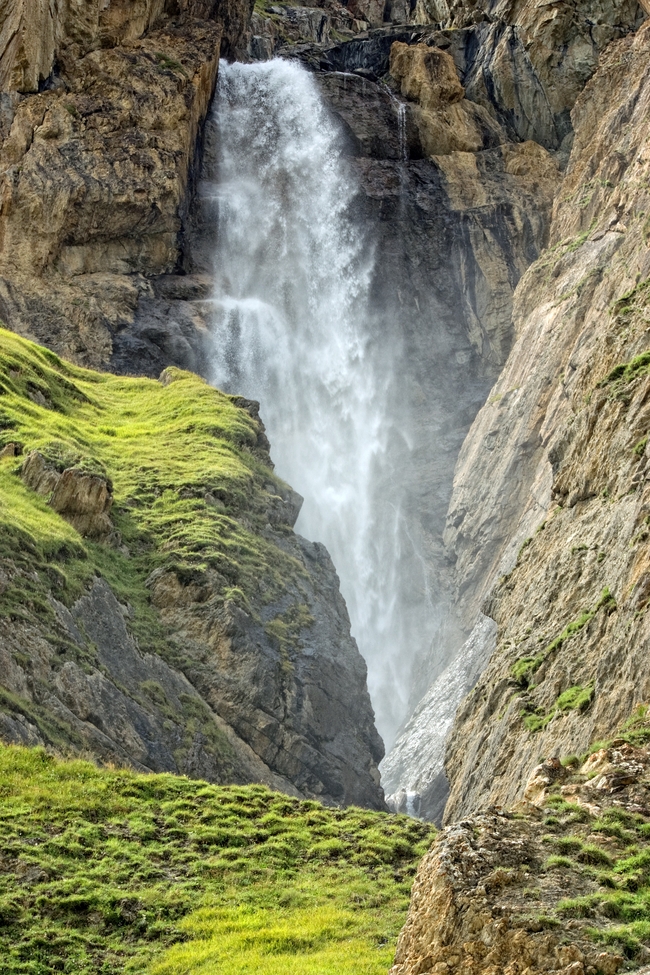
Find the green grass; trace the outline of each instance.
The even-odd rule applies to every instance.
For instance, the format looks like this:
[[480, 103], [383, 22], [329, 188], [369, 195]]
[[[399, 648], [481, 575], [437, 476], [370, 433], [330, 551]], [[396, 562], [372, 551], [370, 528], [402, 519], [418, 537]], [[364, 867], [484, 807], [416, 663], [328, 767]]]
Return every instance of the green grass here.
[[557, 714], [571, 710], [585, 711], [591, 703], [594, 693], [594, 685], [591, 681], [587, 686], [574, 685], [560, 694], [550, 709], [546, 711], [542, 708], [538, 708], [533, 712], [523, 712], [523, 723], [528, 730], [534, 732], [543, 730]]
[[643, 375], [647, 375], [650, 370], [650, 351], [647, 351], [635, 357], [627, 363], [621, 363], [614, 367], [610, 372], [599, 384], [601, 387], [613, 384], [615, 393], [628, 384]]
[[300, 588], [305, 571], [301, 564], [265, 534], [270, 503], [286, 487], [273, 473], [258, 442], [259, 425], [233, 398], [217, 391], [195, 375], [175, 369], [166, 370], [166, 382], [101, 374], [70, 365], [48, 351], [0, 328], [0, 446], [15, 442], [24, 454], [36, 449], [58, 470], [73, 466], [109, 477], [115, 494], [111, 516], [122, 538], [123, 547], [111, 547], [84, 539], [19, 479], [22, 456], [0, 460], [0, 557], [11, 561], [17, 570], [0, 596], [0, 616], [54, 620], [49, 593], [70, 606], [96, 574], [106, 578], [118, 598], [133, 605], [134, 613], [130, 625], [142, 648], [164, 653], [164, 640], [157, 614], [151, 607], [147, 579], [155, 568], [175, 572], [182, 583], [199, 582], [210, 572], [211, 587], [248, 610], [268, 603], [294, 585], [297, 607], [289, 620], [279, 620], [284, 641], [295, 637], [296, 619], [306, 620]]
[[328, 809], [313, 801], [299, 801], [258, 786], [219, 787], [170, 775], [142, 775], [128, 771], [100, 769], [86, 762], [53, 760], [43, 750], [0, 746], [0, 955], [3, 975], [49, 975], [54, 972], [94, 975], [133, 972], [172, 975], [245, 975], [312, 975], [383, 975], [392, 962], [397, 935], [404, 921], [413, 874], [436, 831], [431, 826], [409, 818], [358, 809]]
[[[575, 620], [569, 623], [558, 636], [553, 639], [540, 653], [533, 656], [526, 656], [516, 660], [510, 669], [510, 675], [522, 689], [533, 688], [533, 677], [548, 657], [560, 650], [564, 643], [576, 635], [602, 610], [609, 614], [617, 608], [616, 601], [609, 588], [605, 587], [593, 609], [585, 611]], [[522, 710], [522, 721], [528, 731], [535, 732], [543, 730], [556, 715], [571, 710], [585, 711], [592, 701], [594, 693], [594, 685], [592, 681], [585, 686], [574, 685], [560, 694], [550, 709], [528, 706]]]
[[594, 689], [593, 681], [586, 686], [578, 685], [571, 687], [559, 695], [555, 704], [555, 708], [559, 711], [578, 710], [585, 710], [589, 705], [593, 699]]
[[515, 681], [523, 687], [528, 687], [534, 674], [544, 661], [546, 654], [540, 654], [535, 656], [529, 656], [521, 658], [512, 665], [510, 672]]

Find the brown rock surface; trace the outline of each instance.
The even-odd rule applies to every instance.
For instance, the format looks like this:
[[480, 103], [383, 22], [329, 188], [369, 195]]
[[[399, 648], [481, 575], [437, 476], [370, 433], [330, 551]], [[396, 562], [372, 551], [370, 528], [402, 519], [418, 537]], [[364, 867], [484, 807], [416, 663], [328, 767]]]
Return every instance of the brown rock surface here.
[[634, 704], [650, 690], [648, 600], [646, 441], [649, 430], [647, 356], [649, 250], [647, 226], [650, 94], [647, 70], [650, 30], [646, 28], [609, 48], [574, 109], [575, 143], [569, 167], [555, 204], [550, 248], [525, 275], [515, 295], [516, 342], [500, 379], [474, 424], [459, 457], [446, 537], [455, 565], [459, 613], [469, 621], [496, 581], [495, 591], [483, 607], [499, 624], [497, 649], [472, 695], [461, 705], [449, 745], [446, 766], [453, 787], [446, 814], [449, 821], [492, 802], [509, 803], [521, 795], [528, 774], [544, 754], [582, 752], [591, 740], [611, 734]]
[[[107, 365], [116, 333], [132, 321], [141, 295], [152, 293], [145, 276], [171, 273], [180, 262], [182, 222], [191, 192], [196, 146], [215, 86], [220, 51], [233, 52], [241, 42], [251, 13], [248, 0], [181, 4], [173, 20], [158, 0], [136, 4], [91, 5], [83, 14], [63, 3], [54, 7], [16, 5], [22, 19], [15, 35], [26, 50], [5, 50], [5, 97], [0, 155], [0, 315], [11, 327], [86, 365]], [[37, 33], [33, 16], [51, 20], [51, 43]], [[21, 81], [15, 73], [26, 64], [33, 80]], [[53, 71], [52, 76], [39, 94], [20, 94], [32, 90]], [[44, 47], [39, 55], [29, 47], [38, 36]]]
[[609, 43], [639, 25], [643, 12], [636, 0], [573, 0], [567, 3], [539, 3], [529, 0], [418, 0], [417, 15], [418, 22], [440, 24], [448, 29], [473, 31], [481, 47], [469, 65], [463, 83], [472, 99], [505, 115], [520, 138], [533, 138], [550, 148], [557, 148], [570, 132], [569, 114], [579, 94], [597, 66], [599, 56]]
[[110, 520], [110, 511], [113, 502], [112, 485], [106, 477], [75, 468], [68, 468], [60, 472], [48, 464], [38, 451], [32, 451], [24, 461], [21, 472], [23, 480], [32, 490], [47, 497], [52, 508], [69, 522], [83, 536], [98, 539], [106, 539], [111, 535], [116, 541], [119, 536]]
[[504, 133], [484, 108], [466, 100], [453, 58], [445, 51], [423, 44], [410, 45], [397, 41], [390, 48], [390, 74], [398, 84], [402, 96], [418, 103], [416, 119], [423, 151], [427, 155], [442, 155], [457, 151], [472, 153], [507, 140]]
[[[414, 884], [408, 918], [401, 933], [391, 975], [540, 975], [551, 971], [568, 975], [611, 975], [623, 969], [645, 972], [650, 950], [623, 928], [614, 905], [622, 890], [641, 891], [646, 883], [637, 875], [626, 884], [631, 844], [641, 842], [633, 851], [646, 857], [647, 824], [650, 813], [650, 751], [623, 738], [592, 754], [580, 768], [550, 761], [535, 769], [527, 790], [536, 802], [522, 801], [508, 813], [498, 807], [445, 828], [421, 864]], [[626, 833], [620, 828], [623, 821], [630, 827]]]

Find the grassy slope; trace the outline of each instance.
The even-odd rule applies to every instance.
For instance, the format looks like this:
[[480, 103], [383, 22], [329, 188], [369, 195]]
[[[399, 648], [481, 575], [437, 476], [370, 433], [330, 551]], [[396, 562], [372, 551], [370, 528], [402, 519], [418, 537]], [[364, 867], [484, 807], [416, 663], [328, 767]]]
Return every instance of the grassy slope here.
[[148, 971], [155, 975], [188, 975], [192, 973], [270, 975], [378, 975], [388, 968], [408, 904], [409, 887], [418, 861], [432, 840], [433, 827], [411, 819], [358, 809], [335, 810], [273, 793], [261, 786], [218, 787], [169, 775], [148, 775], [102, 769], [81, 761], [67, 762], [50, 759], [43, 750], [0, 746], [0, 955], [3, 975], [43, 975], [59, 971], [82, 975]]
[[48, 591], [70, 605], [94, 574], [103, 574], [119, 598], [132, 604], [135, 614], [131, 625], [143, 648], [166, 654], [157, 616], [151, 609], [145, 581], [155, 567], [175, 569], [182, 579], [197, 577], [209, 567], [220, 573], [223, 596], [247, 605], [252, 597], [268, 602], [291, 578], [299, 582], [304, 569], [261, 534], [268, 520], [269, 491], [281, 484], [257, 452], [258, 424], [231, 399], [191, 374], [172, 369], [168, 386], [153, 380], [116, 377], [77, 368], [48, 351], [0, 328], [0, 448], [8, 442], [19, 442], [25, 453], [36, 448], [60, 469], [73, 465], [107, 475], [114, 485], [113, 519], [122, 536], [127, 551], [84, 540], [36, 494], [25, 487], [18, 476], [21, 457], [0, 460], [0, 558], [10, 559], [19, 570], [0, 594], [0, 616], [53, 618], [47, 598]]

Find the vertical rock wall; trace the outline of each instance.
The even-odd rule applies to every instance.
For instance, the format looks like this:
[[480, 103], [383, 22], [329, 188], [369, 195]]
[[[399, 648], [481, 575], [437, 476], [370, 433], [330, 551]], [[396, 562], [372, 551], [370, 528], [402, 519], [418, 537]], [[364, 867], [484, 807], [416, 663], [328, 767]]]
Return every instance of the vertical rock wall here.
[[648, 182], [649, 30], [645, 25], [636, 34], [609, 47], [572, 113], [577, 136], [567, 172], [555, 202], [550, 247], [526, 274], [515, 295], [516, 342], [501, 377], [469, 433], [457, 467], [446, 540], [454, 559], [458, 611], [469, 620], [482, 606], [499, 624], [497, 648], [480, 682], [458, 712], [446, 759], [453, 790], [445, 816], [452, 820], [489, 802], [514, 801], [539, 756], [583, 752], [591, 740], [610, 736], [636, 705], [650, 694], [647, 617], [648, 590], [646, 461], [648, 375]]

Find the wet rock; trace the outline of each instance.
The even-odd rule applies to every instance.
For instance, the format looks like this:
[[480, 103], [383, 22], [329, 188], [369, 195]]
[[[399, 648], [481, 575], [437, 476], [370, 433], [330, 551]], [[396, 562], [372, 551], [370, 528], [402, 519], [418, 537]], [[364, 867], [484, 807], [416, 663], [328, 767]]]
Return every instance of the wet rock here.
[[[137, 12], [126, 5], [92, 5], [82, 14], [63, 5], [26, 14], [18, 5], [15, 39], [0, 56], [6, 86], [19, 85], [26, 94], [11, 102], [10, 123], [0, 151], [2, 253], [0, 257], [0, 314], [11, 327], [86, 365], [107, 365], [124, 327], [133, 324], [140, 298], [153, 297], [146, 276], [180, 270], [183, 220], [192, 189], [195, 151], [215, 85], [220, 50], [232, 57], [247, 30], [251, 6], [247, 0], [216, 3], [180, 3], [173, 21], [158, 0], [139, 4]], [[186, 366], [200, 368], [200, 351], [186, 336], [187, 324], [181, 319], [173, 337], [162, 336], [154, 321], [161, 308], [153, 308], [144, 317], [142, 340], [121, 353], [137, 371], [137, 350], [162, 345], [154, 365], [158, 372], [172, 359], [182, 359]], [[51, 26], [38, 31], [30, 16], [44, 17]], [[26, 66], [32, 74], [23, 83], [15, 74]], [[53, 71], [52, 80], [37, 93], [38, 84]]]
[[456, 658], [431, 685], [398, 735], [395, 743], [381, 765], [382, 781], [389, 807], [396, 812], [403, 812], [440, 824], [450, 790], [444, 770], [446, 740], [452, 726], [458, 704], [476, 682], [494, 647], [496, 636], [496, 624], [489, 618], [483, 616]]

